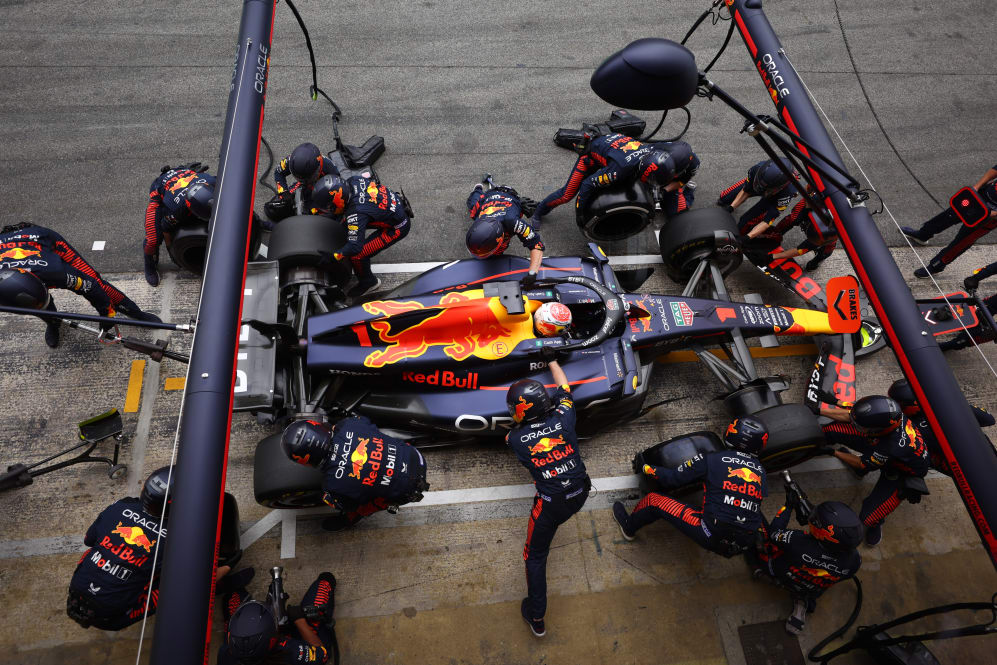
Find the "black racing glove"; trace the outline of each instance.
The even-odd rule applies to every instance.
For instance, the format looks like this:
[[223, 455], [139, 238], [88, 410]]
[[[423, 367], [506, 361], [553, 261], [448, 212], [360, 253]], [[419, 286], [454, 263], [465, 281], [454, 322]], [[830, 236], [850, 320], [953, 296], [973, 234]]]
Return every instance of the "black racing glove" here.
[[645, 463], [644, 458], [642, 452], [638, 452], [632, 460], [632, 469], [635, 474], [640, 475], [642, 472], [643, 467]]
[[521, 281], [521, 285], [526, 288], [529, 288], [536, 284], [537, 278], [537, 273], [532, 272], [528, 272], [522, 277]]
[[298, 619], [305, 619], [306, 617], [305, 613], [302, 607], [297, 605], [292, 605], [286, 607], [286, 615], [288, 619], [292, 623]]
[[558, 354], [556, 347], [548, 346], [541, 346], [540, 349], [539, 354], [542, 360], [548, 363], [552, 362], [557, 360]]
[[980, 282], [979, 278], [975, 275], [970, 275], [964, 279], [963, 283], [966, 290], [971, 293], [975, 293], [978, 287]]
[[819, 455], [834, 456], [836, 452], [836, 449], [830, 446], [821, 446], [815, 449], [815, 455]]
[[[102, 321], [98, 324], [102, 332], [107, 332], [111, 331], [114, 327], [115, 323], [108, 321]], [[114, 316], [110, 313], [106, 313], [101, 316], [109, 317]]]

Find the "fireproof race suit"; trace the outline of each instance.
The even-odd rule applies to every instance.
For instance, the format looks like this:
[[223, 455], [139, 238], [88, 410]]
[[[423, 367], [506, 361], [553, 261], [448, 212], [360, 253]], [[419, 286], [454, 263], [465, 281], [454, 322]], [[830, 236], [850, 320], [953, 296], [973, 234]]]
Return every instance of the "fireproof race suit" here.
[[551, 395], [555, 407], [545, 416], [535, 421], [520, 424], [507, 434], [506, 441], [518, 459], [530, 472], [537, 490], [528, 524], [523, 556], [525, 563], [528, 593], [527, 611], [531, 617], [539, 619], [544, 617], [546, 610], [546, 564], [551, 543], [557, 528], [579, 510], [587, 498], [591, 485], [579, 452], [575, 428], [576, 417], [573, 401], [567, 386], [561, 386]]
[[754, 543], [755, 533], [762, 524], [761, 502], [768, 494], [766, 473], [757, 456], [737, 451], [727, 450], [696, 455], [675, 469], [645, 464], [642, 471], [666, 487], [679, 487], [700, 479], [703, 483], [704, 495], [702, 507], [698, 509], [656, 492], [649, 492], [637, 505], [624, 526], [625, 532], [632, 533], [659, 519], [665, 519], [704, 548], [729, 557], [742, 552]]
[[143, 250], [146, 255], [155, 256], [162, 242], [164, 233], [174, 233], [179, 226], [192, 218], [185, 205], [184, 193], [187, 188], [196, 184], [204, 184], [213, 188], [216, 182], [215, 176], [194, 170], [186, 166], [177, 166], [162, 173], [151, 183], [145, 218], [145, 235]]
[[166, 529], [160, 526], [158, 515], [154, 516], [143, 511], [141, 499], [130, 497], [116, 502], [101, 512], [85, 534], [84, 543], [90, 548], [83, 554], [70, 581], [67, 614], [85, 627], [92, 625], [103, 630], [119, 630], [140, 620], [144, 612], [151, 583], [152, 591], [149, 606], [149, 615], [157, 611], [159, 575], [163, 561], [162, 550], [156, 561], [155, 576], [153, 572], [154, 549], [166, 536]]
[[798, 245], [797, 249], [815, 252], [815, 263], [820, 263], [831, 255], [837, 244], [836, 238], [822, 244], [818, 240], [826, 236], [834, 236], [828, 231], [821, 232], [822, 224], [815, 220], [814, 216], [810, 214], [806, 204], [806, 200], [799, 200], [789, 213], [773, 225], [773, 231], [781, 236], [794, 227], [798, 227], [806, 234], [806, 239]]
[[859, 517], [867, 527], [879, 526], [892, 511], [905, 499], [919, 501], [921, 497], [912, 495], [906, 490], [905, 478], [924, 478], [930, 467], [929, 450], [922, 435], [911, 419], [905, 416], [901, 425], [892, 431], [880, 437], [869, 437], [850, 423], [834, 422], [822, 426], [828, 444], [841, 444], [861, 453], [862, 471], [880, 470], [880, 477], [870, 494], [863, 502]]
[[760, 197], [758, 201], [741, 216], [739, 222], [740, 233], [745, 234], [761, 222], [770, 222], [776, 219], [788, 206], [797, 193], [794, 187], [788, 182], [778, 191], [767, 196], [753, 190], [752, 185], [755, 180], [756, 171], [769, 165], [769, 159], [756, 164], [749, 169], [747, 176], [734, 184], [723, 190], [717, 201], [717, 206], [729, 206], [741, 191], [745, 191], [750, 197]]
[[[545, 198], [538, 206], [533, 219], [540, 220], [554, 208], [568, 202], [577, 195], [576, 209], [583, 209], [596, 190], [612, 186], [617, 183], [627, 183], [639, 178], [643, 182], [647, 181], [649, 173], [639, 174], [639, 165], [642, 158], [653, 150], [668, 151], [669, 143], [642, 143], [630, 137], [618, 133], [596, 137], [592, 140], [586, 153], [578, 158], [565, 185]], [[670, 217], [691, 207], [694, 198], [693, 191], [683, 186], [675, 192], [668, 192], [662, 204], [662, 210]], [[693, 153], [688, 164], [676, 165], [677, 171], [673, 178], [684, 184], [692, 178], [699, 166], [699, 158]]]
[[[273, 177], [279, 194], [288, 191], [294, 192], [301, 186], [305, 186], [305, 191], [302, 192], [304, 201], [309, 200], [311, 193], [311, 185], [304, 185], [304, 183], [297, 182], [289, 188], [287, 182], [287, 176], [291, 174], [290, 164], [291, 156], [289, 155], [279, 162], [273, 173]], [[325, 175], [339, 175], [339, 171], [335, 166], [330, 159], [323, 155], [319, 157], [319, 168], [313, 178], [312, 183], [316, 182]]]
[[[905, 415], [909, 417], [923, 438], [928, 449], [931, 466], [945, 474], [951, 476], [952, 472], [942, 451], [941, 445], [930, 426], [926, 416], [918, 405], [914, 404], [910, 406], [905, 406], [903, 410]], [[993, 426], [997, 421], [992, 414], [980, 407], [971, 404], [970, 406], [977, 422], [981, 428]]]
[[[350, 259], [354, 273], [362, 283], [373, 279], [370, 258], [402, 239], [409, 233], [411, 225], [403, 197], [372, 179], [361, 176], [351, 176], [346, 182], [352, 191], [349, 201], [343, 213], [347, 234], [347, 242], [335, 252], [336, 258], [345, 257]], [[369, 237], [365, 236], [368, 226], [376, 231]]]
[[74, 248], [58, 233], [45, 227], [30, 225], [0, 235], [0, 268], [19, 269], [33, 273], [49, 288], [60, 288], [72, 290], [86, 298], [101, 316], [113, 315], [118, 309], [127, 314], [141, 311], [137, 305], [111, 284], [103, 280], [98, 272], [80, 256]]
[[425, 460], [419, 451], [408, 443], [384, 434], [366, 417], [359, 416], [343, 419], [334, 427], [332, 452], [322, 465], [324, 500], [328, 505], [341, 509], [351, 524], [369, 515], [385, 509], [390, 505], [398, 505], [421, 500], [423, 492], [427, 489]]
[[538, 231], [522, 218], [521, 202], [519, 198], [506, 191], [495, 189], [484, 191], [476, 189], [470, 193], [467, 203], [470, 218], [477, 223], [483, 223], [487, 220], [497, 220], [501, 223], [504, 233], [504, 237], [499, 247], [492, 255], [500, 255], [505, 252], [512, 237], [517, 237], [528, 250], [545, 248]]

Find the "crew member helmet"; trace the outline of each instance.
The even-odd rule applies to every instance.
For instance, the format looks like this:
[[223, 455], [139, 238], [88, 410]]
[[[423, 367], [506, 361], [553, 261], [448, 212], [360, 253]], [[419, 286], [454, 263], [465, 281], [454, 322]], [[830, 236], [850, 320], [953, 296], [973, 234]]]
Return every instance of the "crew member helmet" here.
[[665, 186], [673, 180], [676, 169], [675, 162], [669, 153], [663, 149], [652, 149], [641, 157], [639, 161], [639, 176], [641, 180], [653, 186]]
[[727, 446], [735, 450], [756, 455], [763, 449], [767, 442], [769, 434], [766, 425], [756, 418], [751, 416], [742, 416], [733, 420], [728, 426], [724, 434], [724, 441]]
[[[758, 196], [769, 197], [773, 196], [783, 189], [790, 181], [789, 177], [782, 171], [775, 160], [768, 160], [753, 167], [749, 173], [751, 184], [751, 188]], [[778, 159], [793, 176], [798, 177], [792, 162], [787, 158]]]
[[537, 309], [533, 316], [535, 330], [542, 336], [547, 337], [559, 335], [569, 328], [572, 322], [572, 313], [568, 307], [558, 302], [545, 302]]
[[215, 201], [213, 188], [206, 183], [200, 182], [188, 186], [184, 191], [184, 196], [186, 207], [191, 215], [203, 221], [208, 221], [211, 215]]
[[470, 253], [477, 258], [486, 258], [498, 254], [505, 244], [506, 236], [501, 222], [497, 219], [482, 219], [474, 222], [468, 230], [466, 236], [466, 244]]
[[306, 142], [299, 145], [292, 151], [289, 162], [290, 173], [300, 181], [309, 182], [313, 180], [317, 177], [322, 157], [320, 149], [314, 144]]
[[543, 384], [533, 379], [522, 379], [512, 384], [507, 393], [506, 400], [508, 409], [515, 423], [527, 422], [541, 418], [550, 410], [550, 399]]
[[518, 199], [519, 197], [518, 191], [509, 186], [503, 185], [498, 185], [494, 187], [492, 191], [495, 191], [503, 193]]
[[847, 552], [857, 547], [863, 541], [863, 526], [861, 521], [854, 511], [847, 505], [838, 501], [827, 501], [818, 505], [810, 517], [810, 534], [820, 542], [822, 546], [830, 550]]
[[310, 203], [311, 207], [323, 214], [339, 215], [343, 213], [350, 200], [352, 189], [343, 179], [335, 175], [328, 175], [323, 177], [313, 186]]
[[2, 268], [0, 272], [0, 304], [15, 307], [20, 307], [34, 309], [42, 309], [46, 307], [51, 299], [48, 291], [41, 279], [29, 271], [11, 268]]
[[878, 435], [885, 434], [894, 430], [902, 424], [904, 417], [900, 405], [893, 399], [880, 395], [875, 395], [860, 398], [851, 409], [851, 421], [853, 425], [867, 435]]
[[321, 423], [311, 420], [298, 420], [287, 426], [281, 436], [281, 446], [286, 456], [293, 461], [303, 465], [318, 467], [331, 453], [333, 448], [332, 435], [327, 427]]
[[899, 404], [905, 414], [913, 414], [920, 411], [915, 395], [908, 380], [905, 378], [894, 381], [888, 390], [888, 396]]
[[270, 609], [264, 604], [255, 600], [250, 600], [237, 608], [230, 619], [226, 638], [231, 654], [242, 663], [249, 665], [263, 662], [270, 650], [271, 642], [279, 634], [276, 620]]
[[145, 481], [140, 497], [143, 511], [157, 518], [161, 515], [165, 518], [168, 514], [170, 505], [172, 501], [172, 492], [174, 484], [174, 476], [172, 472], [175, 467], [165, 466], [152, 472]]
[[677, 141], [658, 145], [668, 152], [671, 157], [673, 165], [673, 178], [686, 182], [692, 179], [698, 170], [699, 164], [699, 160], [688, 143], [684, 141]]

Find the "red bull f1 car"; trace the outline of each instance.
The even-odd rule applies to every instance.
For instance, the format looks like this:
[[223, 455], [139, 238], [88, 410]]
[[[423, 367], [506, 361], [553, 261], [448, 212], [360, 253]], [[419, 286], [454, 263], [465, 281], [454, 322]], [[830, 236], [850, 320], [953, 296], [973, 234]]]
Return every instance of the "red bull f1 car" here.
[[[590, 244], [590, 256], [546, 258], [536, 285], [524, 289], [520, 281], [529, 268], [526, 259], [512, 256], [459, 260], [433, 268], [382, 296], [346, 306], [341, 289], [349, 269], [326, 259], [343, 235], [338, 222], [313, 215], [282, 220], [270, 238], [270, 261], [249, 264], [235, 406], [277, 426], [297, 418], [337, 419], [349, 413], [364, 414], [384, 430], [418, 445], [440, 445], [502, 435], [513, 424], [504, 400], [508, 385], [527, 376], [554, 386], [540, 350], [555, 350], [569, 379], [579, 412], [579, 435], [642, 415], [653, 361], [664, 352], [681, 348], [693, 349], [723, 385], [728, 409], [735, 414], [752, 413], [783, 406], [777, 393], [789, 386], [785, 377], [758, 377], [744, 339], [759, 336], [769, 346], [780, 335], [808, 335], [827, 342], [813, 379], [812, 399], [818, 402], [855, 384], [850, 336], [835, 333], [827, 311], [730, 300], [723, 278], [742, 261], [733, 218], [721, 209], [692, 210], [668, 221], [660, 236], [667, 273], [685, 288], [677, 295], [640, 293], [640, 285], [651, 271], [614, 271], [602, 249]], [[320, 481], [318, 471], [285, 460], [276, 433], [260, 442], [256, 455], [256, 497], [264, 505], [316, 505]], [[535, 335], [531, 313], [548, 301], [558, 301], [572, 310], [573, 327], [566, 337], [545, 338]], [[707, 346], [725, 349], [727, 361], [705, 350]], [[794, 439], [776, 449], [799, 447]]]

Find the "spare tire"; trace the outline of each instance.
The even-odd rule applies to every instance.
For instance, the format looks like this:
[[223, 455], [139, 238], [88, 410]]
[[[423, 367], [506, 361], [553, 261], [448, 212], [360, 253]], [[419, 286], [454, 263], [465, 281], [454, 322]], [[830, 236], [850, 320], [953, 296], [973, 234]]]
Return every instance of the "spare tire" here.
[[295, 267], [317, 267], [321, 264], [324, 269], [328, 271], [333, 282], [339, 286], [345, 285], [351, 273], [348, 263], [344, 261], [329, 263], [329, 257], [346, 243], [346, 234], [342, 223], [329, 217], [317, 215], [295, 215], [275, 224], [269, 240], [268, 259], [278, 261], [282, 272]]
[[[679, 436], [657, 444], [639, 453], [637, 462], [658, 466], [677, 468], [685, 462], [701, 454], [723, 450], [724, 446], [718, 435], [710, 431], [699, 431]], [[643, 493], [662, 490], [653, 479], [641, 472], [640, 476], [640, 488]], [[679, 494], [700, 488], [701, 481], [692, 481], [689, 485], [677, 488], [671, 487], [666, 490], [672, 494]]]
[[630, 237], [642, 231], [653, 219], [655, 212], [655, 205], [652, 193], [645, 183], [636, 180], [630, 183], [596, 191], [589, 199], [584, 207], [576, 208], [576, 222], [585, 237], [595, 242], [615, 241]]
[[817, 417], [809, 408], [801, 403], [778, 405], [750, 414], [765, 424], [769, 433], [769, 438], [759, 457], [768, 472], [778, 471], [798, 464], [814, 456], [817, 448], [825, 444], [824, 434]]
[[[203, 274], [205, 260], [207, 255], [209, 237], [208, 222], [202, 222], [183, 224], [165, 242], [170, 259], [180, 268], [199, 275]], [[259, 221], [254, 214], [254, 219], [250, 237], [249, 259], [253, 260], [257, 255], [261, 242], [261, 230]]]
[[714, 207], [685, 211], [669, 219], [661, 229], [659, 235], [660, 252], [668, 275], [676, 283], [685, 284], [702, 259], [713, 259], [723, 275], [727, 275], [739, 266], [743, 258], [738, 238], [738, 226], [732, 215], [724, 209]]
[[262, 439], [257, 446], [254, 459], [254, 492], [256, 500], [261, 504], [273, 508], [304, 508], [324, 505], [322, 498], [322, 473], [315, 468], [295, 463], [286, 457], [280, 444], [281, 433], [279, 432]]

